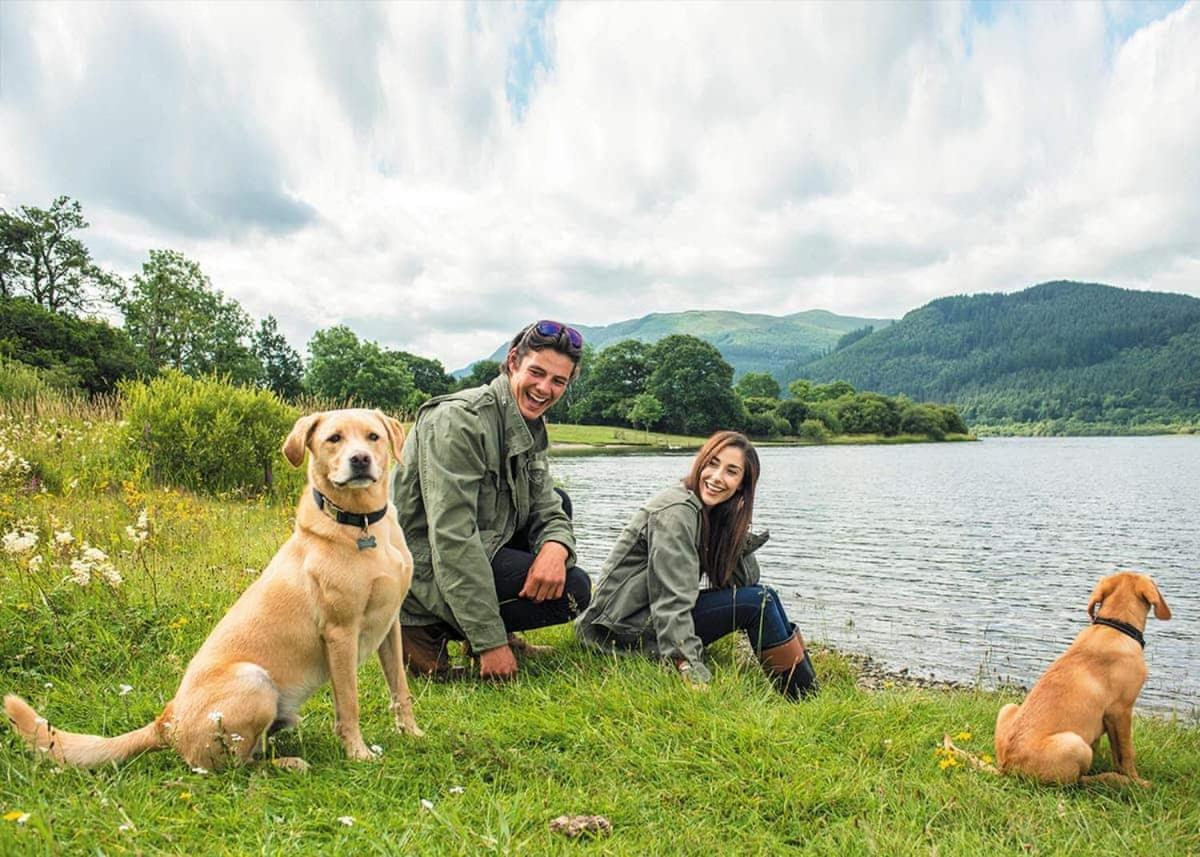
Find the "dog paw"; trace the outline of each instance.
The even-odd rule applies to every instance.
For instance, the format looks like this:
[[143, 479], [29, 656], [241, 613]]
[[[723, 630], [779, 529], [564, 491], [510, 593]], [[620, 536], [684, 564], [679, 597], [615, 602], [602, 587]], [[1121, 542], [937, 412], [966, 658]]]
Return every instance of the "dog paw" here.
[[271, 760], [272, 765], [280, 769], [298, 773], [307, 773], [309, 769], [309, 764], [303, 759], [299, 757], [280, 757]]
[[352, 760], [359, 761], [373, 761], [380, 757], [364, 744], [361, 743], [356, 745], [348, 745], [346, 748], [347, 757]]
[[423, 738], [425, 735], [424, 731], [417, 726], [415, 722], [405, 724], [401, 722], [397, 722], [396, 727], [398, 732], [402, 734], [406, 734], [414, 738]]

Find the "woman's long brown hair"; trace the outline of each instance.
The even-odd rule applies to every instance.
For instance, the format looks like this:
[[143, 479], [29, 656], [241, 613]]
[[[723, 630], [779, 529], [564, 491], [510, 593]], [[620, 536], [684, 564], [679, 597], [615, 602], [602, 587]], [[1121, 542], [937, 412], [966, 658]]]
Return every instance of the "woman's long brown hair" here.
[[684, 486], [698, 495], [702, 470], [712, 457], [728, 447], [740, 449], [743, 453], [745, 462], [741, 484], [729, 499], [713, 507], [702, 507], [699, 554], [701, 575], [706, 575], [714, 587], [725, 588], [737, 564], [752, 518], [756, 483], [759, 475], [760, 465], [756, 450], [745, 435], [732, 431], [719, 431], [709, 438], [694, 459], [689, 474], [684, 480]]

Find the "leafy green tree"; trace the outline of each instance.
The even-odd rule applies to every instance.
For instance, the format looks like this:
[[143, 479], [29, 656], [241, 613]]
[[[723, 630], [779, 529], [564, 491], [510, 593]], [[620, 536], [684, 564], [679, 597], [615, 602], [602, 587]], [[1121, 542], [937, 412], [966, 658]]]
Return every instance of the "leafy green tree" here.
[[260, 366], [258, 385], [275, 393], [283, 399], [295, 399], [303, 390], [304, 366], [299, 354], [279, 331], [277, 321], [272, 314], [261, 320], [253, 338], [253, 353]]
[[662, 421], [668, 430], [695, 435], [706, 434], [720, 428], [741, 428], [748, 418], [745, 410], [732, 388], [733, 369], [722, 357], [715, 347], [693, 336], [676, 334], [662, 339], [650, 349], [649, 364], [654, 367], [646, 388], [661, 402], [664, 410]]
[[650, 372], [649, 357], [651, 346], [638, 340], [627, 339], [612, 344], [601, 350], [591, 362], [586, 388], [571, 407], [570, 418], [573, 422], [588, 424], [619, 425], [627, 421], [627, 411], [636, 397], [645, 391]]
[[500, 362], [485, 359], [477, 361], [471, 365], [470, 372], [459, 379], [456, 389], [462, 390], [489, 384], [500, 374]]
[[849, 434], [878, 434], [889, 436], [897, 434], [899, 430], [900, 420], [899, 408], [895, 400], [875, 393], [863, 392], [851, 396], [839, 398], [836, 403], [837, 413], [844, 431]]
[[89, 249], [73, 234], [88, 227], [79, 202], [61, 195], [53, 201], [49, 209], [27, 206], [20, 206], [14, 214], [0, 209], [0, 297], [26, 296], [35, 303], [53, 312], [79, 313], [91, 309], [97, 300], [118, 285], [117, 277], [99, 268], [93, 261]]
[[124, 315], [126, 331], [151, 367], [176, 369], [192, 376], [211, 374], [223, 375], [238, 384], [258, 383], [263, 371], [251, 347], [252, 322], [240, 305], [215, 289], [198, 264], [177, 251], [153, 249], [140, 274], [134, 276], [130, 286], [119, 289], [114, 301]]
[[806, 401], [833, 401], [854, 394], [856, 389], [847, 382], [842, 380], [838, 380], [834, 382], [813, 386]]
[[777, 398], [759, 397], [749, 397], [742, 400], [747, 413], [751, 416], [755, 416], [763, 414], [776, 415], [782, 403]]
[[313, 394], [337, 402], [366, 407], [377, 407], [393, 414], [407, 414], [412, 405], [415, 388], [411, 371], [399, 352], [383, 350], [376, 342], [359, 340], [356, 334], [343, 324], [315, 332], [308, 344], [309, 359], [305, 376], [305, 388]]
[[595, 348], [589, 343], [585, 342], [579, 365], [579, 372], [571, 382], [561, 399], [547, 412], [546, 417], [550, 422], [581, 422], [571, 414], [589, 395], [593, 379], [593, 370], [596, 357]]
[[0, 299], [0, 356], [47, 371], [61, 384], [82, 389], [90, 393], [109, 392], [121, 380], [138, 374], [141, 365], [135, 348], [125, 332], [104, 322], [52, 312], [27, 298]]
[[811, 381], [802, 378], [791, 381], [788, 385], [788, 389], [793, 399], [803, 402], [809, 401], [812, 395], [813, 386]]
[[749, 372], [742, 376], [736, 384], [735, 389], [738, 394], [743, 400], [753, 397], [759, 398], [778, 399], [781, 392], [779, 383], [768, 372]]
[[446, 373], [444, 366], [440, 361], [411, 354], [407, 352], [400, 351], [395, 352], [410, 370], [416, 389], [426, 394], [425, 399], [442, 395], [450, 392], [454, 387], [456, 380]]
[[779, 403], [776, 409], [776, 415], [788, 421], [794, 431], [798, 432], [801, 425], [812, 417], [812, 407], [805, 401], [793, 398]]
[[626, 413], [626, 418], [635, 428], [641, 425], [648, 435], [650, 427], [654, 425], [663, 417], [663, 407], [660, 401], [650, 393], [641, 393], [633, 399]]

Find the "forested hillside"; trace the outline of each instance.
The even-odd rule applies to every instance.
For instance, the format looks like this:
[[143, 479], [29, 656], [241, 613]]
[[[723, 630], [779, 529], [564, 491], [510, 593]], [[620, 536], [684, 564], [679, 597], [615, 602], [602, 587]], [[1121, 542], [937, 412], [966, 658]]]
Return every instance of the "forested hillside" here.
[[909, 313], [899, 321], [813, 363], [793, 365], [787, 374], [819, 381], [843, 379], [856, 386], [915, 398], [955, 402], [971, 424], [1058, 422], [1057, 430], [1072, 430], [1072, 424], [1108, 424], [1118, 428], [1150, 423], [1195, 423], [1200, 420], [1200, 299], [1183, 295], [1127, 290], [1101, 285], [1059, 281], [1042, 284], [1014, 294], [991, 294], [940, 299]]
[[[841, 316], [822, 310], [813, 310], [782, 316], [721, 311], [694, 311], [654, 313], [639, 318], [596, 327], [576, 325], [589, 345], [599, 349], [616, 342], [629, 339], [652, 344], [670, 335], [688, 334], [714, 345], [739, 377], [752, 372], [767, 372], [783, 383], [790, 365], [811, 360], [833, 350], [844, 335], [868, 327], [880, 330], [893, 322], [889, 319], [876, 319]], [[508, 347], [506, 342], [491, 355], [490, 360], [500, 361]]]

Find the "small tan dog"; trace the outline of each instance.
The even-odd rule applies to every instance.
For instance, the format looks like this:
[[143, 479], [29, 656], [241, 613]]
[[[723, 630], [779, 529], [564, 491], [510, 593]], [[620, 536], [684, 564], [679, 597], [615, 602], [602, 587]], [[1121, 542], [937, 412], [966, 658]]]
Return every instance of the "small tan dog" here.
[[[1087, 607], [1094, 624], [1082, 631], [1063, 655], [1051, 665], [1021, 705], [1007, 704], [999, 711], [995, 729], [995, 752], [1000, 772], [1024, 774], [1046, 783], [1063, 784], [1100, 781], [1149, 783], [1137, 775], [1132, 737], [1132, 709], [1148, 673], [1143, 656], [1143, 637], [1148, 611], [1153, 607], [1157, 620], [1171, 619], [1169, 608], [1150, 576], [1125, 571], [1103, 578], [1092, 592]], [[1107, 734], [1116, 771], [1087, 776], [1093, 760], [1093, 747], [1102, 734]]]
[[[292, 466], [300, 466], [309, 451], [308, 485], [297, 507], [295, 530], [259, 578], [249, 586], [213, 630], [189, 664], [176, 694], [155, 722], [115, 738], [70, 733], [53, 728], [21, 698], [7, 695], [4, 706], [15, 729], [31, 746], [63, 764], [86, 767], [123, 760], [141, 751], [174, 747], [190, 766], [216, 770], [228, 763], [248, 761], [269, 732], [295, 725], [301, 705], [328, 680], [332, 683], [335, 712], [334, 730], [350, 759], [374, 758], [360, 732], [356, 669], [377, 650], [390, 690], [392, 710], [398, 730], [418, 737], [403, 661], [398, 610], [411, 582], [412, 561], [388, 494], [389, 450], [399, 461], [404, 433], [398, 422], [380, 412], [359, 409], [318, 413], [298, 419], [282, 450]], [[285, 767], [306, 768], [301, 759], [275, 760]]]

